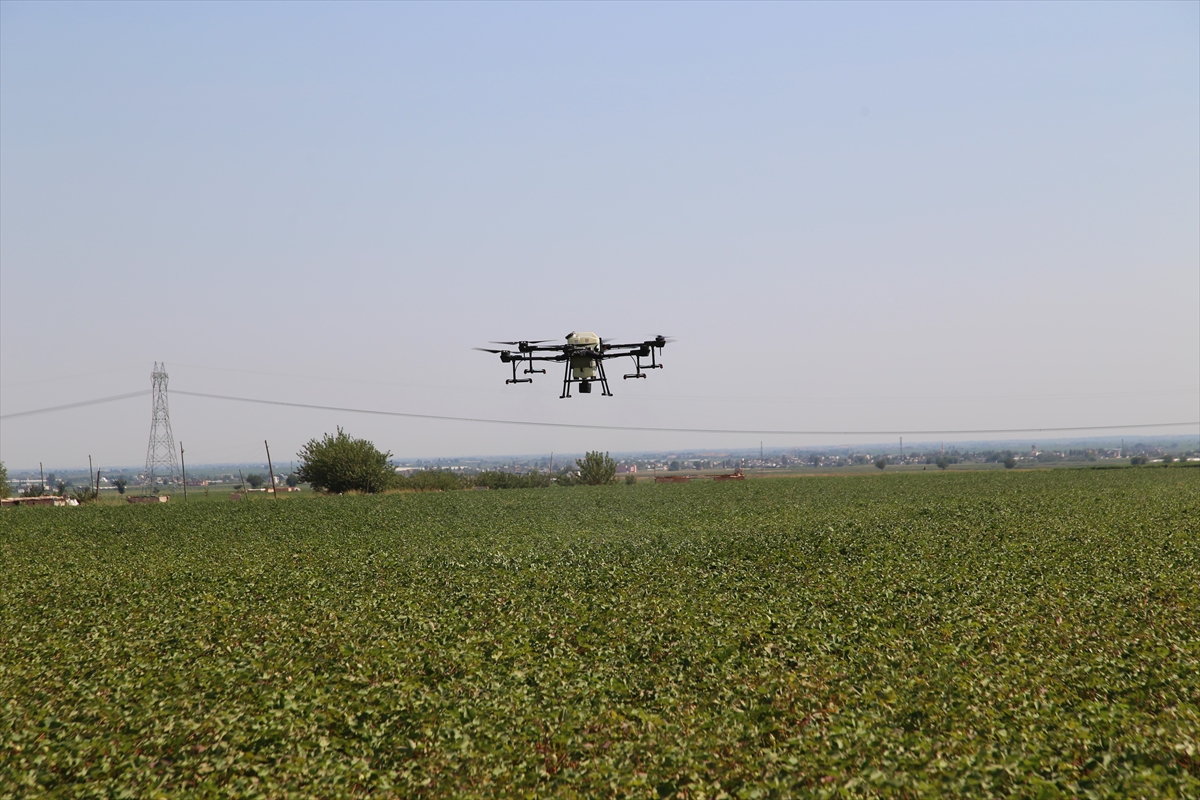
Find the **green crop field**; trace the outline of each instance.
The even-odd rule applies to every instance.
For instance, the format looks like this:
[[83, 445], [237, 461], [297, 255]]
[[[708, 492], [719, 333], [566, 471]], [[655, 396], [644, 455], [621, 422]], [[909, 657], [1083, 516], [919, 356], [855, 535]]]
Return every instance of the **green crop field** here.
[[603, 797], [1198, 797], [1200, 785], [1200, 469], [1144, 469], [917, 473], [712, 483], [318, 498], [271, 502], [7, 509], [0, 514], [0, 797], [304, 796]]

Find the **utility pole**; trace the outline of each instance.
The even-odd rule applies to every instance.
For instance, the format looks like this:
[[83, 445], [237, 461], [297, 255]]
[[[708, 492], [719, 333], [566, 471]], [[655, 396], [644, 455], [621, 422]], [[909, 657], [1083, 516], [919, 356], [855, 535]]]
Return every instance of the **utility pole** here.
[[180, 459], [183, 481], [183, 490], [185, 503], [187, 500], [187, 493], [186, 468], [184, 458], [184, 447], [181, 440], [180, 443]]
[[93, 464], [92, 457], [89, 453], [89, 483], [94, 486], [96, 482], [93, 472]]
[[97, 498], [98, 498], [99, 485], [100, 475], [100, 469], [97, 467], [95, 479], [95, 484], [94, 491]]
[[39, 462], [40, 483], [41, 489], [42, 494], [45, 494], [45, 480], [43, 467], [42, 462]]
[[244, 494], [247, 490], [244, 477], [242, 476], [242, 472], [240, 468], [239, 468], [238, 472], [241, 483], [241, 489]]
[[902, 462], [904, 458], [903, 440], [903, 438], [901, 435], [900, 440], [900, 456]]
[[763, 443], [760, 439], [760, 462], [763, 462], [765, 460], [764, 458]]
[[275, 477], [268, 445], [267, 440], [264, 440], [264, 444], [268, 460], [268, 466], [271, 482], [271, 491], [276, 500], [278, 496], [275, 483]]

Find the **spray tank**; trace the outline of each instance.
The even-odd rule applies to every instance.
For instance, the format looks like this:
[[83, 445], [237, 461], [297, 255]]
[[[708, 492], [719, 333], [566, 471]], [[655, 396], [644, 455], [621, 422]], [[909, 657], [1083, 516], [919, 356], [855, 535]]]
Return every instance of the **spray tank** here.
[[[573, 355], [570, 359], [573, 378], [580, 381], [579, 389], [580, 393], [591, 393], [591, 381], [597, 376], [597, 366], [595, 360], [586, 356]], [[568, 344], [574, 347], [593, 349], [600, 349], [600, 339], [594, 332], [574, 332], [566, 338]]]

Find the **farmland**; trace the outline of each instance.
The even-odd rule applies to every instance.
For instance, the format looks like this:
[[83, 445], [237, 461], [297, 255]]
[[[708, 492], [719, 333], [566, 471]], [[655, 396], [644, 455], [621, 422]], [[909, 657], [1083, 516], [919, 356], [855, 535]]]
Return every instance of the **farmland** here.
[[0, 516], [0, 797], [146, 796], [183, 790], [194, 796], [817, 796], [1195, 797], [1200, 794], [1200, 469], [1162, 468], [867, 475], [835, 478], [292, 499], [288, 502], [10, 509]]

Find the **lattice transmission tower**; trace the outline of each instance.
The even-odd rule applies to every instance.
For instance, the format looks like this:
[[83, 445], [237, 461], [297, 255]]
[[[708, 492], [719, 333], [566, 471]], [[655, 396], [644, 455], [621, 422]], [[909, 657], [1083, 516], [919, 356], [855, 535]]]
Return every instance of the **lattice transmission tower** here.
[[145, 469], [145, 486], [152, 491], [161, 477], [167, 483], [178, 483], [179, 467], [169, 416], [167, 393], [168, 375], [163, 364], [155, 362], [152, 374], [152, 387], [153, 403], [152, 422]]

